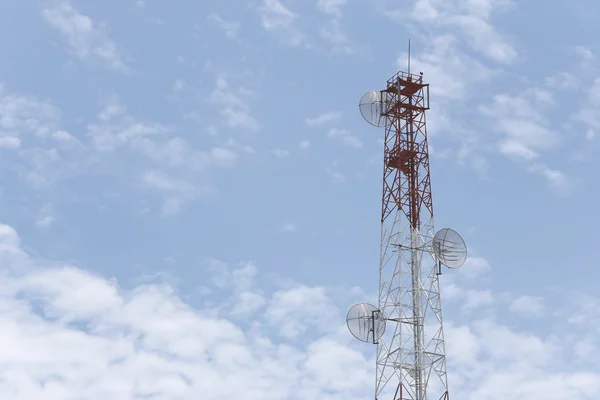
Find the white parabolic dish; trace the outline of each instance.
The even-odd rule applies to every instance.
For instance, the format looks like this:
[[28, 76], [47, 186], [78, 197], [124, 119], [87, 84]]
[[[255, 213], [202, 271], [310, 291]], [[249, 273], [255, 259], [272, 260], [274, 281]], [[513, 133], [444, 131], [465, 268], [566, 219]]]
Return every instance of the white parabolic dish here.
[[467, 258], [467, 248], [465, 243], [461, 236], [455, 231], [449, 228], [445, 228], [438, 231], [433, 238], [433, 250], [436, 257], [442, 264], [449, 268], [453, 269], [461, 267], [465, 262]]
[[366, 303], [359, 303], [350, 308], [346, 319], [348, 328], [354, 337], [363, 342], [376, 342], [385, 333], [385, 320], [381, 312], [373, 305]]
[[385, 111], [388, 101], [388, 97], [386, 93], [374, 90], [366, 93], [361, 97], [359, 105], [360, 112], [363, 117], [368, 123], [377, 127], [381, 127], [385, 125], [386, 117], [382, 115]]

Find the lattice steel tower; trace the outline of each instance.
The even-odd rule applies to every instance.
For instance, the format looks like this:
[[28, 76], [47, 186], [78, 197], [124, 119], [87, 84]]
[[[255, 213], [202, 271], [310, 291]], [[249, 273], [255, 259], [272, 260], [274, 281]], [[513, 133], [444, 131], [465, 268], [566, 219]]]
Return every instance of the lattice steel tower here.
[[347, 319], [348, 327], [354, 336], [360, 340], [377, 344], [375, 399], [449, 400], [439, 280], [442, 264], [450, 268], [458, 268], [465, 262], [467, 255], [465, 243], [457, 233], [450, 229], [443, 229], [434, 234], [433, 213], [425, 111], [429, 109], [429, 85], [423, 82], [423, 73], [416, 75], [409, 72], [399, 72], [388, 80], [385, 90], [368, 92], [361, 98], [360, 111], [364, 118], [373, 125], [385, 127], [383, 162], [383, 189], [381, 219], [381, 243], [378, 306], [361, 303], [350, 308]]

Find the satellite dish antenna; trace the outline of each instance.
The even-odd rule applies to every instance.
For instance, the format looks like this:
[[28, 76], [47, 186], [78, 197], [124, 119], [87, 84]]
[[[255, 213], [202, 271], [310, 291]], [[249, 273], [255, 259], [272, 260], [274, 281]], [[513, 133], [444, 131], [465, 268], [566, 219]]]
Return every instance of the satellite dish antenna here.
[[350, 308], [346, 319], [348, 328], [352, 335], [357, 339], [364, 342], [370, 342], [376, 344], [379, 339], [384, 335], [386, 323], [383, 314], [373, 305], [366, 303], [359, 303]]
[[445, 228], [438, 231], [433, 238], [433, 251], [439, 262], [449, 268], [454, 269], [461, 267], [465, 262], [467, 258], [467, 248], [465, 243], [461, 236], [455, 231], [449, 228]]
[[361, 97], [359, 105], [360, 112], [364, 119], [370, 124], [377, 127], [381, 127], [385, 125], [386, 117], [382, 114], [386, 111], [389, 101], [387, 93], [375, 90], [366, 93]]

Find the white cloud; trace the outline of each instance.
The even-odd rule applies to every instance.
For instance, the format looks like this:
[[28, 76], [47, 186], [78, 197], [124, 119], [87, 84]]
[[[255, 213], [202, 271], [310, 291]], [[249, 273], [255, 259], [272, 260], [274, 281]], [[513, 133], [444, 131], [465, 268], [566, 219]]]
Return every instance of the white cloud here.
[[102, 153], [112, 152], [122, 149], [129, 149], [140, 153], [162, 165], [173, 167], [185, 167], [195, 171], [204, 171], [214, 166], [221, 167], [233, 167], [238, 159], [238, 151], [243, 151], [247, 153], [252, 149], [239, 145], [231, 139], [222, 145], [200, 150], [194, 149], [192, 145], [182, 138], [168, 135], [170, 129], [164, 125], [149, 121], [142, 121], [129, 115], [125, 107], [115, 99], [111, 100], [99, 114], [97, 123], [87, 125], [88, 133], [96, 150]]
[[546, 115], [551, 107], [555, 106], [552, 93], [533, 87], [515, 95], [503, 94], [494, 96], [492, 104], [480, 106], [480, 111], [491, 119], [494, 129], [503, 135], [497, 145], [499, 152], [509, 157], [522, 160], [530, 172], [540, 175], [548, 181], [550, 188], [561, 194], [568, 194], [572, 186], [569, 178], [565, 173], [551, 168], [539, 161], [543, 153], [557, 148], [561, 143], [561, 134], [553, 129], [548, 116]]
[[287, 28], [293, 23], [296, 18], [296, 15], [286, 7], [278, 0], [264, 0], [263, 5], [261, 9], [262, 13], [262, 19], [263, 27], [268, 30], [280, 28]]
[[45, 203], [41, 208], [37, 214], [35, 223], [37, 227], [44, 230], [48, 229], [56, 222], [57, 218], [56, 214], [49, 203]]
[[[208, 270], [213, 274], [211, 282], [221, 294], [226, 290], [232, 290], [231, 298], [220, 302], [216, 309], [228, 314], [237, 318], [254, 318], [256, 313], [266, 305], [266, 300], [261, 289], [256, 286], [256, 279], [258, 272], [257, 266], [249, 262], [238, 265], [237, 268], [232, 268], [227, 264], [218, 260], [211, 260], [208, 266]], [[214, 292], [208, 287], [205, 288], [208, 294]]]
[[539, 297], [531, 296], [522, 296], [513, 300], [510, 306], [510, 310], [517, 313], [528, 315], [533, 315], [540, 314], [544, 309], [543, 298]]
[[530, 167], [530, 171], [540, 175], [546, 179], [550, 188], [558, 194], [563, 195], [569, 195], [574, 187], [571, 177], [564, 173], [564, 172], [552, 169], [545, 165], [540, 163], [536, 163]]
[[350, 134], [347, 130], [334, 128], [328, 131], [328, 135], [329, 137], [338, 139], [340, 142], [346, 146], [358, 149], [363, 147], [362, 141], [355, 136]]
[[274, 149], [270, 152], [276, 157], [279, 158], [286, 158], [290, 156], [290, 152], [288, 150], [280, 149]]
[[573, 74], [569, 72], [559, 72], [546, 78], [545, 78], [544, 82], [550, 89], [571, 90], [576, 89], [581, 83], [579, 78]]
[[[351, 393], [357, 393], [354, 397], [358, 397], [358, 393], [363, 391], [373, 384], [373, 376], [371, 371], [369, 370], [372, 365], [363, 355], [350, 347], [335, 340], [327, 338], [323, 338], [314, 342], [309, 345], [307, 350], [308, 358], [305, 367], [310, 380], [314, 380], [317, 387], [329, 387], [329, 391], [337, 394], [346, 392]], [[305, 398], [314, 398], [318, 397], [318, 391], [313, 389], [312, 395]], [[352, 368], [348, 368], [344, 366], [355, 366]]]
[[215, 147], [210, 150], [210, 154], [217, 165], [224, 166], [233, 166], [238, 158], [237, 154], [230, 150], [226, 148], [220, 147]]
[[[492, 24], [492, 17], [497, 13], [510, 9], [511, 5], [508, 1], [433, 0], [413, 0], [408, 3], [413, 6], [412, 12], [405, 7], [384, 10], [387, 16], [404, 25], [408, 24], [417, 30], [417, 39], [418, 51], [414, 51], [411, 58], [411, 69], [415, 74], [423, 70], [425, 82], [430, 83], [431, 106], [436, 112], [428, 114], [428, 133], [433, 137], [443, 133], [447, 153], [455, 157], [458, 163], [467, 166], [484, 179], [489, 176], [488, 171], [490, 164], [487, 159], [488, 145], [486, 136], [482, 135], [471, 117], [466, 117], [465, 110], [482, 101], [479, 97], [488, 90], [490, 82], [504, 74], [502, 68], [516, 60], [517, 52]], [[407, 52], [402, 52], [397, 61], [397, 65], [404, 71], [407, 66]], [[493, 61], [483, 60], [473, 50], [483, 55]], [[420, 45], [425, 41], [425, 49]]]
[[186, 87], [186, 83], [184, 80], [180, 79], [176, 79], [173, 84], [173, 90], [178, 92], [184, 90]]
[[21, 147], [21, 141], [18, 137], [12, 136], [3, 136], [5, 137], [0, 137], [0, 148], [7, 149], [17, 149]]
[[255, 154], [256, 154], [256, 150], [251, 146], [243, 144], [234, 140], [231, 138], [226, 141], [226, 143], [222, 146], [230, 149], [234, 149], [231, 151], [234, 151], [238, 153], [242, 153], [250, 155]]
[[78, 140], [73, 136], [67, 132], [63, 130], [55, 131], [52, 135], [52, 137], [59, 141], [64, 142], [78, 142]]
[[297, 231], [297, 226], [291, 223], [287, 223], [289, 224], [286, 224], [280, 229], [284, 232], [289, 233], [293, 233]]
[[576, 341], [574, 345], [574, 350], [576, 355], [581, 361], [586, 362], [590, 362], [595, 363], [598, 358], [600, 354], [600, 350], [597, 342], [595, 337], [591, 336], [587, 336], [582, 339]]
[[264, 0], [260, 9], [261, 22], [264, 29], [271, 31], [277, 34], [280, 40], [289, 45], [296, 46], [302, 43], [304, 39], [304, 35], [293, 25], [298, 16], [278, 0]]
[[299, 144], [299, 148], [304, 150], [309, 148], [311, 145], [310, 141], [304, 140], [302, 140]]
[[210, 103], [218, 107], [221, 115], [225, 120], [228, 126], [232, 128], [244, 128], [253, 131], [259, 131], [260, 125], [256, 119], [250, 113], [250, 107], [242, 98], [240, 94], [233, 91], [224, 77], [218, 77], [216, 81], [216, 86], [209, 98]]
[[512, 46], [505, 41], [496, 31], [492, 24], [486, 19], [480, 16], [472, 15], [460, 15], [449, 18], [449, 23], [454, 24], [460, 28], [468, 39], [468, 42], [473, 49], [498, 62], [509, 64], [513, 62], [517, 59], [517, 53]]
[[144, 174], [142, 180], [147, 187], [160, 193], [164, 200], [162, 207], [162, 213], [165, 215], [170, 215], [178, 212], [183, 205], [193, 200], [200, 195], [208, 195], [213, 193], [213, 189], [208, 187], [198, 187], [191, 183], [181, 179], [173, 177], [161, 171], [151, 171]]
[[332, 19], [325, 25], [319, 30], [319, 34], [323, 40], [324, 40], [333, 46], [331, 49], [334, 53], [347, 54], [353, 54], [356, 50], [354, 45], [343, 32], [340, 21], [337, 19]]
[[[503, 93], [495, 95], [492, 102], [480, 107], [480, 111], [490, 118], [489, 125], [501, 135], [495, 144], [491, 144], [489, 135], [482, 135], [481, 130], [489, 129], [488, 124], [479, 124], [462, 111], [470, 106], [468, 101], [482, 104], [481, 93], [489, 89], [488, 85], [494, 78], [505, 76], [504, 67], [519, 58], [517, 52], [492, 24], [492, 17], [506, 11], [512, 11], [516, 3], [507, 0], [483, 1], [457, 0], [417, 0], [410, 2], [414, 7], [412, 15], [406, 9], [386, 10], [387, 15], [406, 24], [410, 18], [428, 39], [425, 50], [414, 53], [411, 60], [413, 71], [425, 71], [424, 80], [431, 84], [431, 107], [437, 111], [428, 115], [428, 131], [433, 137], [443, 131], [449, 153], [457, 158], [458, 162], [471, 168], [482, 178], [486, 178], [491, 164], [486, 157], [493, 147], [502, 154], [520, 162], [526, 170], [545, 178], [552, 190], [562, 194], [569, 193], [572, 186], [571, 178], [561, 171], [542, 162], [544, 155], [561, 145], [564, 132], [558, 132], [560, 125], [555, 122], [552, 114], [557, 105], [553, 90], [570, 90], [580, 87], [582, 76], [566, 72], [552, 74], [539, 85], [530, 87], [517, 93]], [[586, 130], [593, 138], [595, 127], [595, 108], [589, 100], [590, 107], [582, 108], [573, 119], [587, 124]], [[469, 47], [501, 65], [496, 68], [493, 63], [483, 63], [469, 51]], [[595, 56], [587, 48], [579, 47], [574, 50], [584, 60], [590, 60]], [[403, 53], [398, 59], [397, 65], [405, 71], [407, 54]], [[458, 149], [452, 149], [451, 142], [458, 142]]]
[[306, 334], [309, 328], [322, 332], [330, 332], [333, 326], [329, 322], [338, 314], [337, 310], [332, 304], [323, 287], [312, 287], [302, 286], [292, 289], [279, 291], [274, 294], [266, 310], [265, 317], [269, 324], [275, 327], [282, 336], [291, 339], [295, 338], [302, 334]]
[[595, 138], [596, 137], [596, 133], [595, 130], [591, 129], [588, 129], [586, 132], [586, 138], [589, 140], [591, 140]]
[[80, 173], [86, 169], [84, 165], [86, 161], [80, 157], [81, 143], [61, 128], [61, 111], [48, 101], [30, 95], [10, 92], [0, 86], [0, 148], [7, 149], [18, 149], [14, 154], [18, 159], [4, 157], [5, 166], [14, 171], [29, 184], [37, 188], [48, 188], [60, 180]]
[[190, 144], [177, 136], [163, 141], [154, 140], [142, 137], [132, 140], [130, 147], [138, 151], [162, 165], [166, 165], [172, 167], [185, 167], [195, 171], [205, 171], [210, 168], [215, 166], [220, 167], [233, 167], [236, 163], [239, 156], [236, 152], [226, 147], [222, 146], [213, 147], [205, 150], [194, 150]]
[[90, 17], [82, 14], [66, 1], [65, 1], [51, 8], [46, 8], [42, 10], [42, 14], [47, 23], [66, 38], [69, 46], [76, 56], [82, 60], [96, 62], [100, 62], [103, 66], [107, 68], [124, 72], [131, 70], [126, 62], [124, 57], [102, 27], [96, 25]]
[[421, 24], [429, 30], [433, 26], [447, 31], [448, 26], [456, 28], [457, 34], [463, 36], [465, 43], [474, 50], [499, 63], [509, 64], [517, 60], [517, 52], [496, 29], [490, 21], [492, 13], [507, 10], [512, 6], [511, 2], [502, 0], [498, 1], [444, 0], [412, 0], [413, 8], [412, 13], [407, 13], [406, 8], [390, 9], [386, 10], [385, 14], [393, 19], [404, 23], [409, 18]]
[[341, 17], [341, 8], [346, 4], [348, 0], [317, 0], [317, 9], [325, 13], [333, 15], [337, 17]]
[[520, 157], [528, 161], [532, 161], [538, 158], [540, 152], [554, 148], [559, 142], [560, 135], [550, 128], [550, 124], [544, 113], [549, 102], [538, 99], [536, 90], [530, 90], [516, 95], [503, 94], [494, 96], [492, 105], [481, 106], [480, 110], [486, 115], [492, 118], [496, 130], [506, 135], [500, 142], [500, 151], [506, 155]]
[[241, 263], [238, 267], [233, 269], [227, 264], [222, 261], [213, 259], [208, 263], [208, 270], [211, 272], [212, 276], [211, 282], [219, 289], [232, 288], [236, 291], [251, 289], [254, 285], [256, 277], [258, 273], [258, 269], [254, 264], [249, 262], [245, 263]]
[[0, 85], [0, 132], [6, 137], [5, 144], [15, 145], [17, 138], [23, 139], [24, 135], [31, 135], [37, 138], [43, 138], [56, 132], [60, 124], [60, 111], [50, 103], [34, 96], [27, 95], [16, 93], [9, 93]]
[[491, 266], [485, 258], [476, 256], [471, 256], [467, 258], [465, 264], [461, 268], [461, 275], [464, 274], [471, 278], [479, 277], [491, 271]]
[[347, 181], [347, 179], [345, 175], [340, 171], [339, 170], [339, 163], [338, 161], [334, 161], [326, 168], [326, 172], [332, 179], [334, 181], [338, 183], [343, 183]]
[[456, 304], [459, 304], [462, 311], [470, 314], [492, 309], [506, 300], [504, 293], [499, 294], [494, 292], [490, 289], [483, 286], [483, 282], [488, 282], [487, 276], [491, 270], [491, 266], [487, 260], [480, 256], [469, 256], [464, 264], [459, 270], [448, 273], [443, 273], [441, 281], [441, 290], [443, 299]]
[[135, 120], [126, 119], [112, 124], [92, 124], [88, 125], [88, 134], [97, 150], [101, 152], [111, 152], [123, 147], [134, 145], [135, 146], [143, 146], [145, 136], [151, 136], [166, 133], [167, 129], [162, 125], [154, 123], [145, 123]]
[[347, 182], [346, 181], [347, 179], [345, 175], [339, 171], [330, 171], [330, 175], [333, 180], [339, 183]]
[[226, 38], [233, 39], [237, 38], [240, 28], [240, 24], [236, 22], [230, 22], [223, 19], [219, 14], [215, 13], [210, 13], [207, 18], [212, 22], [220, 29], [224, 31]]
[[432, 21], [436, 19], [439, 15], [438, 10], [431, 4], [431, 0], [415, 0], [414, 6], [412, 14], [412, 18], [418, 21]]
[[575, 114], [573, 118], [577, 121], [585, 125], [587, 128], [595, 130], [600, 130], [600, 113], [599, 109], [600, 105], [600, 78], [595, 78], [589, 87], [586, 100], [582, 104], [580, 108]]
[[313, 118], [309, 118], [305, 119], [305, 123], [309, 126], [313, 127], [318, 126], [322, 126], [329, 123], [336, 121], [340, 119], [342, 114], [339, 112], [328, 112]]
[[[477, 85], [490, 79], [493, 75], [493, 71], [474, 58], [462, 49], [460, 39], [450, 34], [444, 34], [434, 38], [427, 50], [411, 55], [411, 71], [425, 71], [424, 80], [431, 85], [432, 102], [437, 98], [444, 100], [462, 100], [473, 95], [473, 88]], [[407, 64], [407, 53], [403, 52], [397, 59], [397, 66], [405, 71]]]
[[260, 294], [253, 292], [246, 291], [239, 293], [237, 300], [232, 307], [232, 314], [239, 315], [248, 315], [253, 314], [259, 311], [266, 303], [265, 298]]
[[[242, 391], [247, 400], [326, 398], [332, 400], [367, 398], [371, 394], [374, 376], [374, 347], [353, 341], [345, 329], [343, 315], [326, 289], [321, 287], [295, 286], [263, 295], [254, 290], [257, 268], [247, 264], [229, 271], [225, 282], [236, 289], [233, 296], [238, 308], [221, 310], [193, 306], [183, 301], [170, 284], [146, 284], [130, 289], [123, 288], [117, 282], [69, 265], [57, 265], [33, 258], [21, 248], [18, 234], [10, 226], [0, 225], [1, 280], [0, 335], [5, 345], [2, 353], [6, 375], [20, 378], [0, 381], [0, 396], [15, 399], [54, 399], [71, 398], [128, 400], [153, 395], [162, 399], [201, 398], [212, 399], [234, 396]], [[523, 333], [489, 317], [472, 316], [466, 325], [451, 322], [446, 314], [446, 343], [450, 384], [453, 396], [467, 399], [538, 398], [583, 400], [600, 396], [600, 376], [595, 365], [582, 366], [580, 356], [590, 355], [598, 345], [598, 338], [572, 332], [567, 336]], [[229, 313], [251, 319], [238, 325], [228, 318]], [[275, 340], [271, 328], [282, 336]]]
[[136, 140], [149, 136], [161, 135], [168, 131], [165, 126], [151, 122], [142, 122], [134, 118], [128, 114], [126, 108], [115, 98], [111, 98], [106, 105], [98, 115], [98, 123], [87, 125], [88, 135], [91, 139], [94, 146], [99, 152], [111, 152], [123, 147], [129, 146]]
[[469, 289], [464, 294], [465, 299], [463, 306], [462, 305], [463, 310], [470, 310], [488, 307], [496, 304], [496, 300], [491, 290], [487, 290]]
[[593, 60], [597, 57], [596, 56], [592, 50], [585, 46], [579, 45], [580, 46], [575, 46], [574, 50], [575, 54], [581, 58], [584, 62], [588, 62]]

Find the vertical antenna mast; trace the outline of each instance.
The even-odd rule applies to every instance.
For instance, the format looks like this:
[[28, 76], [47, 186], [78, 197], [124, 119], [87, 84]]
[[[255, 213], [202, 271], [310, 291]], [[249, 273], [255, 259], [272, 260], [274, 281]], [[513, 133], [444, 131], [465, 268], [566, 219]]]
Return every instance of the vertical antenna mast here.
[[409, 37], [408, 42], [408, 67], [407, 71], [409, 75], [411, 72], [411, 40]]
[[409, 38], [408, 57], [408, 72], [399, 72], [389, 79], [384, 90], [367, 92], [361, 99], [359, 110], [368, 123], [385, 128], [383, 163], [383, 188], [381, 218], [381, 235], [378, 306], [362, 303], [352, 308], [347, 317], [348, 326], [353, 335], [363, 341], [377, 343], [375, 400], [408, 400], [449, 400], [439, 280], [439, 263], [451, 268], [459, 268], [466, 261], [466, 247], [463, 240], [456, 232], [446, 228], [434, 234], [433, 211], [425, 111], [429, 109], [429, 85], [423, 82], [423, 74], [410, 74], [410, 42]]

